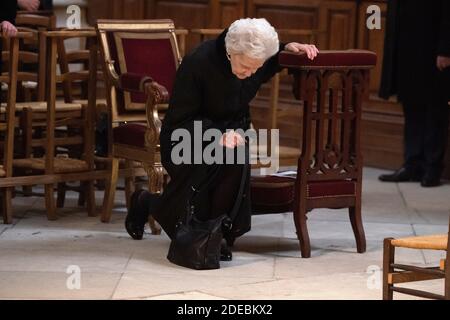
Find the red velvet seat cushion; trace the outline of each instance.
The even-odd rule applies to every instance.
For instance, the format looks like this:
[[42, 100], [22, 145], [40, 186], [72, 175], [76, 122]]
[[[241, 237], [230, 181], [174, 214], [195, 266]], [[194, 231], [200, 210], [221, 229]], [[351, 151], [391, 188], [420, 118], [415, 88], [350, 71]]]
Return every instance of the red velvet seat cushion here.
[[314, 60], [310, 60], [305, 53], [295, 53], [284, 51], [279, 54], [279, 64], [286, 67], [316, 67], [357, 66], [372, 66], [376, 65], [377, 59], [376, 53], [365, 50], [345, 50], [341, 51], [337, 50], [330, 50], [328, 51], [321, 51]]
[[[272, 176], [251, 177], [251, 190], [252, 208], [254, 213], [272, 213], [293, 211], [293, 207], [295, 187], [295, 180], [291, 178]], [[350, 180], [346, 181], [324, 181], [310, 182], [307, 186], [307, 199], [317, 199], [331, 197], [356, 196], [356, 183]]]
[[293, 210], [293, 204], [295, 185], [295, 180], [287, 178], [274, 176], [251, 176], [251, 190], [252, 212], [257, 214], [266, 213], [271, 213], [288, 212]]
[[307, 196], [309, 199], [329, 197], [344, 196], [354, 196], [356, 191], [356, 185], [354, 181], [326, 181], [310, 182], [307, 186]]
[[133, 123], [127, 123], [129, 124], [124, 124], [117, 127], [113, 129], [113, 135], [114, 143], [129, 145], [137, 147], [144, 148], [145, 146], [145, 134], [147, 127], [145, 124]]

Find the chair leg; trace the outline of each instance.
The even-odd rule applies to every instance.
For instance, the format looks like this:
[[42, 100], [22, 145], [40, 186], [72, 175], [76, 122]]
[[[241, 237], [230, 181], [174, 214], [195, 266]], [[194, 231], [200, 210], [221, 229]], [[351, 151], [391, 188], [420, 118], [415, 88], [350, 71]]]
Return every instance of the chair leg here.
[[[143, 162], [143, 166], [147, 174], [148, 178], [148, 187], [150, 193], [161, 193], [163, 189], [164, 181], [164, 170], [161, 164], [149, 165]], [[162, 231], [161, 227], [154, 218], [150, 215], [148, 220], [149, 224], [152, 234], [156, 235], [160, 235]]]
[[391, 244], [392, 238], [384, 239], [383, 260], [383, 300], [393, 300], [393, 289], [392, 291], [393, 284], [388, 283], [389, 274], [394, 272], [394, 268], [391, 266], [394, 262], [395, 254], [395, 248]]
[[66, 183], [62, 182], [57, 184], [57, 208], [63, 208], [65, 203], [66, 189]]
[[[133, 193], [135, 189], [135, 177], [133, 173], [130, 177], [126, 176], [125, 179], [125, 192], [126, 206], [129, 211], [130, 206], [130, 202], [131, 196]], [[130, 169], [134, 168], [133, 167], [133, 161], [126, 160], [125, 163], [125, 168]]]
[[12, 198], [13, 188], [5, 188], [2, 193], [3, 193], [2, 205], [3, 217], [4, 224], [12, 224], [13, 220], [12, 213]]
[[78, 206], [80, 207], [84, 207], [86, 203], [86, 198], [90, 196], [86, 194], [89, 192], [85, 189], [83, 184], [81, 184], [82, 188], [80, 188], [80, 190], [78, 194]]
[[148, 221], [150, 229], [151, 229], [151, 233], [154, 235], [160, 235], [162, 231], [162, 229], [158, 223], [153, 217], [152, 215], [149, 215]]
[[32, 186], [23, 186], [22, 188], [23, 196], [26, 197], [30, 197], [32, 196], [32, 192], [33, 192]]
[[[92, 180], [83, 183], [83, 187], [81, 193], [80, 191], [80, 196], [81, 194], [86, 195], [88, 216], [91, 217], [95, 217], [96, 215], [95, 191], [94, 182], [93, 180]], [[83, 201], [83, 205], [84, 203], [86, 201]]]
[[310, 240], [308, 231], [307, 227], [307, 223], [306, 208], [294, 209], [294, 221], [297, 233], [297, 236], [300, 242], [301, 254], [302, 258], [310, 258], [311, 254]]
[[56, 209], [56, 205], [54, 197], [54, 185], [52, 184], [48, 184], [50, 185], [45, 185], [45, 199], [47, 214], [48, 220], [52, 221], [57, 219]]
[[444, 297], [445, 295], [445, 300], [450, 300], [450, 269], [449, 265], [450, 261], [450, 254], [447, 250], [445, 265], [444, 269], [445, 271], [445, 290]]
[[[32, 113], [29, 108], [25, 108], [21, 113], [20, 120], [22, 132], [23, 145], [24, 153], [24, 158], [32, 158], [32, 140], [33, 138], [32, 134], [33, 130], [32, 123]], [[22, 188], [23, 192], [23, 196], [28, 197], [32, 197], [32, 186], [23, 186]]]
[[353, 231], [355, 236], [357, 247], [357, 252], [360, 253], [364, 253], [366, 250], [366, 241], [365, 234], [362, 221], [361, 212], [361, 207], [362, 206], [358, 205], [357, 206], [349, 208], [349, 215]]
[[111, 173], [110, 177], [106, 181], [106, 185], [104, 195], [103, 206], [103, 210], [101, 216], [101, 221], [106, 223], [110, 221], [113, 207], [114, 205], [115, 192], [117, 184], [119, 167], [119, 161], [117, 158], [113, 158], [111, 162]]

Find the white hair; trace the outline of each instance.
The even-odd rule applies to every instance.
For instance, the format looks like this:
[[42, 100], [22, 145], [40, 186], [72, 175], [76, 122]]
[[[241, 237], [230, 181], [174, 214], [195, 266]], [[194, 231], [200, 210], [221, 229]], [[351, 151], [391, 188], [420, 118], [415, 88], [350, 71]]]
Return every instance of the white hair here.
[[233, 54], [243, 54], [251, 58], [256, 59], [267, 60], [278, 52], [279, 48], [279, 42], [278, 35], [273, 26], [271, 26], [267, 20], [263, 18], [258, 19], [254, 18], [247, 18], [238, 20], [232, 23], [228, 30], [225, 40], [225, 46], [228, 53]]

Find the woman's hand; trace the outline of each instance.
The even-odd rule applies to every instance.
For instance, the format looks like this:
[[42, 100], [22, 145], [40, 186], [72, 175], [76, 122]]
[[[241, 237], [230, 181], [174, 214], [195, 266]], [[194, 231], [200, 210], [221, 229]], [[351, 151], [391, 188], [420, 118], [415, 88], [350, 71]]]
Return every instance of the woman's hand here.
[[450, 57], [442, 56], [438, 56], [437, 59], [437, 68], [441, 71], [442, 71], [447, 68], [450, 67]]
[[0, 25], [0, 29], [1, 31], [3, 36], [10, 37], [14, 37], [17, 33], [17, 29], [13, 24], [8, 21], [2, 21]]
[[40, 0], [18, 0], [17, 5], [18, 3], [19, 8], [26, 11], [37, 11], [39, 8], [40, 4]]
[[238, 146], [244, 145], [245, 141], [243, 137], [238, 133], [233, 130], [223, 133], [221, 141], [218, 143], [221, 145], [232, 149]]
[[315, 45], [301, 44], [302, 43], [292, 42], [285, 46], [285, 50], [293, 52], [305, 52], [310, 60], [314, 60], [314, 59], [317, 55], [319, 52]]

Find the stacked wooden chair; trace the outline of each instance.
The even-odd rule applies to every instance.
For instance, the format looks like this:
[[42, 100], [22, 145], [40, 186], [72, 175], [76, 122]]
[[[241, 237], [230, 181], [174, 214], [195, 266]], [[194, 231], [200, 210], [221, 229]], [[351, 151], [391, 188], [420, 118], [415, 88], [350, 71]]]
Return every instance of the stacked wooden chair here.
[[[62, 104], [56, 101], [57, 78], [71, 78], [74, 73], [67, 73], [57, 74], [58, 44], [62, 39], [85, 37], [96, 38], [96, 33], [92, 31], [73, 30], [75, 31], [44, 31], [42, 36], [46, 39], [47, 53], [47, 68], [46, 101], [42, 102], [35, 108], [28, 108], [28, 110], [39, 117], [32, 116], [30, 123], [33, 128], [42, 127], [43, 136], [38, 143], [45, 151], [43, 155], [38, 157], [33, 154], [29, 157], [14, 159], [13, 166], [16, 175], [21, 176], [22, 185], [29, 185], [44, 184], [47, 215], [49, 220], [57, 219], [54, 192], [55, 184], [71, 181], [83, 181], [87, 196], [88, 215], [92, 216], [96, 215], [93, 181], [103, 177], [95, 171], [94, 160], [93, 116], [95, 112], [96, 90], [96, 69], [92, 68], [88, 76], [89, 82], [89, 103], [84, 106], [80, 104]], [[59, 154], [57, 146], [79, 144], [83, 146], [82, 153], [76, 158]], [[59, 131], [70, 126], [81, 128], [81, 134], [74, 137], [66, 135], [58, 135]], [[95, 43], [90, 49], [90, 58], [95, 66], [97, 59], [97, 47]]]
[[2, 153], [0, 169], [0, 192], [1, 204], [0, 208], [3, 215], [3, 220], [6, 225], [12, 223], [13, 215], [11, 202], [14, 189], [18, 182], [12, 176], [13, 171], [14, 141], [14, 133], [17, 122], [15, 111], [18, 77], [19, 47], [19, 39], [30, 39], [33, 34], [25, 32], [19, 32], [16, 37], [4, 40], [9, 42], [9, 49], [8, 54], [3, 56], [8, 56], [7, 62], [8, 68], [8, 73], [0, 75], [0, 83], [6, 83], [8, 88], [7, 95], [7, 101], [4, 107], [4, 112], [0, 113], [0, 135], [4, 142], [1, 147]]

